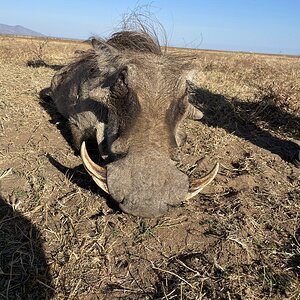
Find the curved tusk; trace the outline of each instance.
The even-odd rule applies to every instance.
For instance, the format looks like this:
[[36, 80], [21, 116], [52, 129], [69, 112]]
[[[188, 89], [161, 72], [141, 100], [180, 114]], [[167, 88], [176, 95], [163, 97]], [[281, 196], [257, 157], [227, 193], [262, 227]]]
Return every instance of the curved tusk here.
[[80, 154], [83, 161], [83, 164], [86, 170], [93, 179], [98, 186], [107, 193], [109, 194], [107, 185], [107, 181], [106, 177], [107, 175], [106, 168], [104, 168], [98, 165], [92, 161], [87, 152], [86, 146], [84, 140], [81, 145]]
[[216, 163], [212, 170], [206, 175], [198, 179], [193, 180], [190, 185], [189, 191], [185, 199], [186, 200], [187, 200], [193, 197], [199, 193], [202, 189], [210, 183], [211, 183], [217, 174], [219, 169], [219, 163]]

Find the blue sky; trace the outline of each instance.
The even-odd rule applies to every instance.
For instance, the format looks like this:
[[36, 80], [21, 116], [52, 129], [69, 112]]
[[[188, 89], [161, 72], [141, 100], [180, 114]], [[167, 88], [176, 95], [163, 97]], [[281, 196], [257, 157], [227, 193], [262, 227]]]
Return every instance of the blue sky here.
[[183, 0], [140, 1], [122, 0], [108, 0], [104, 1], [98, 0], [54, 0], [50, 1], [36, 0], [1, 0], [0, 23], [11, 25], [21, 25], [28, 28], [51, 36], [86, 39], [92, 35], [107, 36], [119, 23], [123, 14], [128, 12], [137, 6], [150, 3], [152, 12], [163, 25], [167, 32], [170, 45], [179, 46], [195, 47], [203, 49], [237, 50], [242, 51], [276, 53], [300, 54], [300, 0]]

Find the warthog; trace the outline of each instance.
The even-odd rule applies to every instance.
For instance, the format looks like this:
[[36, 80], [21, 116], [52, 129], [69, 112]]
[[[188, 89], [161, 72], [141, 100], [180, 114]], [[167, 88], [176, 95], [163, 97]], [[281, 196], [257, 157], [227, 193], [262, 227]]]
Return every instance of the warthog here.
[[[68, 120], [73, 137], [74, 147], [80, 151], [84, 166], [97, 184], [115, 200], [123, 211], [136, 216], [151, 217], [161, 216], [170, 208], [195, 195], [214, 179], [218, 170], [218, 163], [209, 174], [199, 179], [189, 182], [188, 176], [177, 169], [175, 164], [176, 148], [185, 141], [185, 135], [178, 126], [187, 117], [200, 120], [202, 113], [188, 102], [189, 87], [188, 76], [193, 70], [187, 57], [182, 57], [162, 51], [158, 43], [150, 34], [143, 32], [122, 31], [114, 34], [107, 41], [91, 39], [92, 48], [84, 53], [74, 62], [58, 71], [51, 82], [51, 94], [59, 112]], [[96, 139], [101, 155], [109, 155], [109, 163], [102, 167], [93, 162], [87, 152], [85, 143], [86, 139]]]

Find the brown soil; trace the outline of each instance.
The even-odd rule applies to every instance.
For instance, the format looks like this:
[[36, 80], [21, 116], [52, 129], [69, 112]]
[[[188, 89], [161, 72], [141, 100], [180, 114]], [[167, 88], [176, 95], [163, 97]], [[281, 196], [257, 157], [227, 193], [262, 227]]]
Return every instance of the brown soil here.
[[221, 169], [215, 181], [198, 196], [159, 219], [144, 219], [131, 216], [118, 211], [103, 195], [83, 169], [80, 157], [75, 155], [70, 145], [70, 136], [63, 119], [58, 115], [49, 99], [41, 100], [39, 94], [43, 89], [48, 87], [55, 70], [72, 59], [75, 49], [85, 49], [89, 46], [80, 42], [2, 37], [0, 43], [0, 299], [240, 299], [300, 299], [300, 170], [294, 166], [291, 159], [300, 142], [300, 58], [234, 53], [210, 52], [191, 50], [198, 58], [197, 86], [192, 101], [205, 112], [202, 122], [187, 121], [185, 125], [188, 136], [187, 144], [180, 150], [181, 169], [192, 177], [197, 177], [212, 167], [215, 161], [221, 162]]

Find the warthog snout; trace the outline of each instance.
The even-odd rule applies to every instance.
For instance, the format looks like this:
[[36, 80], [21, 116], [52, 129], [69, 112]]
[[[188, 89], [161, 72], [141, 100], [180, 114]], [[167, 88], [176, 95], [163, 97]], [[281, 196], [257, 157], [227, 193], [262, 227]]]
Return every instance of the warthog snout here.
[[89, 157], [86, 148], [84, 141], [81, 147], [81, 154], [85, 168], [92, 177], [99, 187], [112, 196], [115, 201], [119, 203], [119, 207], [125, 212], [133, 215], [145, 217], [157, 217], [166, 213], [170, 207], [175, 206], [192, 197], [199, 193], [202, 189], [212, 181], [218, 172], [219, 164], [216, 164], [209, 174], [199, 179], [189, 182], [188, 176], [177, 169], [173, 161], [156, 153], [145, 154], [137, 156], [136, 154], [128, 153], [126, 157], [109, 164], [104, 168], [94, 163]]

